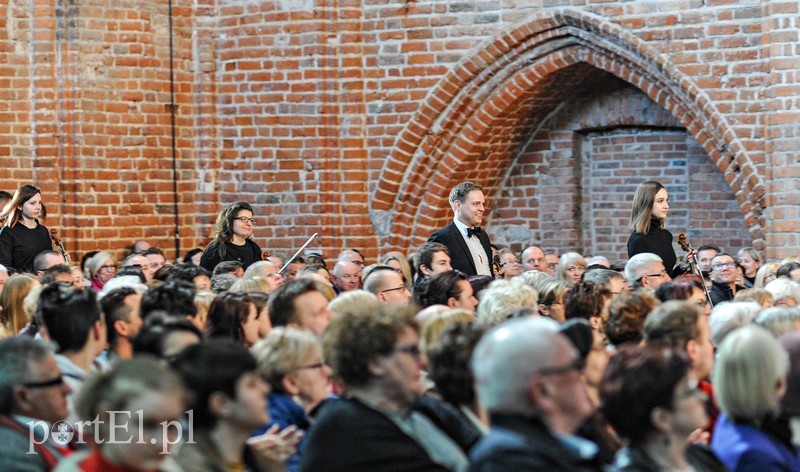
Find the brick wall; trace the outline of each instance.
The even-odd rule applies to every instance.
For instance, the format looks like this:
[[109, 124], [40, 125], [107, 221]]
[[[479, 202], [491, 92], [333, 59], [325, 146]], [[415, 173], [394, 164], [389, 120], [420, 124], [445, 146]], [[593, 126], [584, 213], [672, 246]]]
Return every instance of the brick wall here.
[[[641, 92], [637, 102], [658, 116], [636, 123], [636, 135], [657, 140], [646, 144], [656, 162], [660, 143], [685, 156], [685, 168], [655, 167], [684, 174], [653, 176], [695, 189], [690, 196], [708, 205], [688, 235], [701, 238], [710, 230], [735, 246], [752, 243], [777, 258], [799, 250], [796, 179], [800, 172], [795, 153], [800, 132], [797, 96], [796, 2], [737, 0], [678, 0], [669, 2], [464, 0], [459, 2], [362, 0], [174, 1], [173, 20], [178, 233], [182, 251], [206, 242], [220, 205], [240, 198], [253, 202], [263, 223], [256, 232], [258, 244], [287, 253], [318, 231], [316, 247], [331, 255], [344, 246], [361, 247], [373, 258], [382, 250], [414, 246], [451, 216], [444, 199], [451, 185], [465, 178], [485, 183], [493, 208], [491, 224], [498, 239], [516, 243], [545, 236], [565, 247], [590, 247], [605, 238], [613, 252], [617, 231], [585, 216], [604, 204], [585, 189], [595, 183], [584, 168], [604, 139], [627, 139], [617, 130], [569, 126], [570, 120], [593, 115], [585, 110], [564, 111], [621, 81]], [[150, 0], [93, 0], [86, 2], [12, 0], [0, 6], [0, 179], [8, 190], [31, 180], [45, 190], [49, 226], [61, 226], [68, 249], [77, 253], [94, 248], [117, 248], [143, 237], [173, 253], [176, 199], [172, 187], [172, 117], [167, 3]], [[637, 174], [618, 185], [624, 190], [642, 180]], [[674, 233], [679, 227], [678, 217], [669, 219]], [[525, 161], [538, 151], [541, 161]]]

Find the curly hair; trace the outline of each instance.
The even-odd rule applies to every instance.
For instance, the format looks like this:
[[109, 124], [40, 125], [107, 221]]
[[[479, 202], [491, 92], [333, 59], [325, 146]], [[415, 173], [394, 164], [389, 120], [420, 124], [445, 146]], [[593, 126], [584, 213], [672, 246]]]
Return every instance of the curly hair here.
[[614, 298], [609, 310], [609, 317], [604, 324], [604, 331], [610, 343], [618, 347], [625, 343], [638, 343], [643, 339], [642, 331], [646, 317], [651, 311], [662, 303], [648, 291], [638, 290], [633, 292], [623, 293]]
[[334, 376], [348, 387], [358, 387], [367, 385], [371, 378], [369, 363], [380, 356], [388, 356], [394, 351], [398, 338], [404, 329], [408, 328], [419, 334], [419, 326], [414, 317], [417, 310], [413, 307], [388, 305], [376, 312], [346, 312], [339, 315], [332, 320], [322, 337], [324, 362], [331, 367]]
[[611, 291], [603, 286], [593, 282], [583, 281], [574, 285], [572, 289], [567, 293], [565, 301], [565, 317], [567, 320], [577, 318], [589, 319], [596, 316], [601, 316], [605, 302], [611, 295]]
[[212, 235], [212, 240], [207, 247], [206, 250], [215, 243], [217, 244], [217, 252], [222, 260], [224, 260], [226, 249], [225, 243], [231, 241], [233, 237], [233, 223], [239, 211], [243, 210], [247, 210], [253, 213], [252, 207], [249, 203], [242, 201], [236, 201], [228, 205], [221, 211], [214, 228]]

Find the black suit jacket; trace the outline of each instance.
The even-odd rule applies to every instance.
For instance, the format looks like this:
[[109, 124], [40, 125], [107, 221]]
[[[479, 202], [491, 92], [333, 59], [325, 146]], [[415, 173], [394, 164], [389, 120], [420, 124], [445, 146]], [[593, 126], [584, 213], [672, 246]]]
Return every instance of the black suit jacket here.
[[[458, 270], [469, 276], [477, 275], [477, 271], [472, 256], [464, 239], [453, 221], [450, 224], [434, 233], [429, 237], [428, 242], [435, 242], [443, 244], [447, 246], [451, 260], [451, 264], [454, 270]], [[479, 238], [481, 245], [484, 249], [492, 276], [494, 275], [494, 268], [492, 262], [492, 252], [489, 238], [486, 232], [481, 230]]]

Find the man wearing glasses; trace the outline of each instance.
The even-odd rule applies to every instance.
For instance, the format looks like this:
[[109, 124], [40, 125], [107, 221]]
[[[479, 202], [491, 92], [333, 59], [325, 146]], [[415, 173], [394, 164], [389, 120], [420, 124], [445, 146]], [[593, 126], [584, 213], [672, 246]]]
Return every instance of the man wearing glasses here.
[[405, 285], [403, 281], [402, 275], [389, 265], [377, 265], [368, 267], [369, 271], [365, 270], [364, 285], [364, 289], [376, 295], [379, 301], [384, 304], [396, 304], [405, 305], [409, 303], [411, 297], [411, 293]]
[[0, 442], [3, 446], [3, 452], [0, 456], [0, 470], [52, 470], [69, 451], [55, 442], [50, 434], [52, 425], [67, 418], [67, 399], [70, 389], [65, 383], [53, 354], [53, 349], [48, 343], [25, 336], [20, 336], [0, 341], [0, 408]]
[[629, 284], [635, 289], [643, 287], [647, 287], [654, 290], [665, 283], [670, 281], [671, 279], [665, 268], [662, 260], [658, 255], [650, 253], [639, 253], [630, 258], [625, 267], [625, 274]]
[[720, 302], [733, 300], [736, 292], [740, 287], [736, 286], [735, 281], [737, 273], [735, 260], [731, 254], [721, 252], [712, 259], [710, 276], [712, 283], [709, 293], [712, 302], [715, 306]]

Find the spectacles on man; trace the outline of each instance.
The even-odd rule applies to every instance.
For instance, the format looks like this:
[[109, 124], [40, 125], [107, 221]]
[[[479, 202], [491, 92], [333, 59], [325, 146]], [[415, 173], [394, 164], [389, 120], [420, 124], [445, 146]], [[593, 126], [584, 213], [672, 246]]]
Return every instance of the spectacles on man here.
[[64, 384], [64, 380], [62, 375], [58, 375], [57, 377], [50, 379], [36, 382], [32, 382], [22, 383], [21, 385], [27, 388], [33, 389], [40, 388], [45, 388]]
[[735, 267], [735, 263], [733, 262], [727, 262], [725, 263], [721, 263], [713, 264], [712, 267], [715, 270], [721, 270]]
[[666, 271], [662, 271], [662, 272], [655, 274], [646, 274], [642, 276], [637, 280], [641, 280], [647, 277], [655, 278], [656, 277], [662, 278], [668, 275]]
[[378, 293], [383, 293], [401, 290], [405, 290], [408, 288], [404, 285], [401, 286], [384, 290], [382, 290]]
[[245, 224], [249, 222], [250, 224], [255, 225], [256, 223], [256, 219], [254, 218], [249, 218], [245, 216], [241, 216], [239, 217], [235, 217], [234, 219], [238, 220], [243, 223], [245, 223]]

